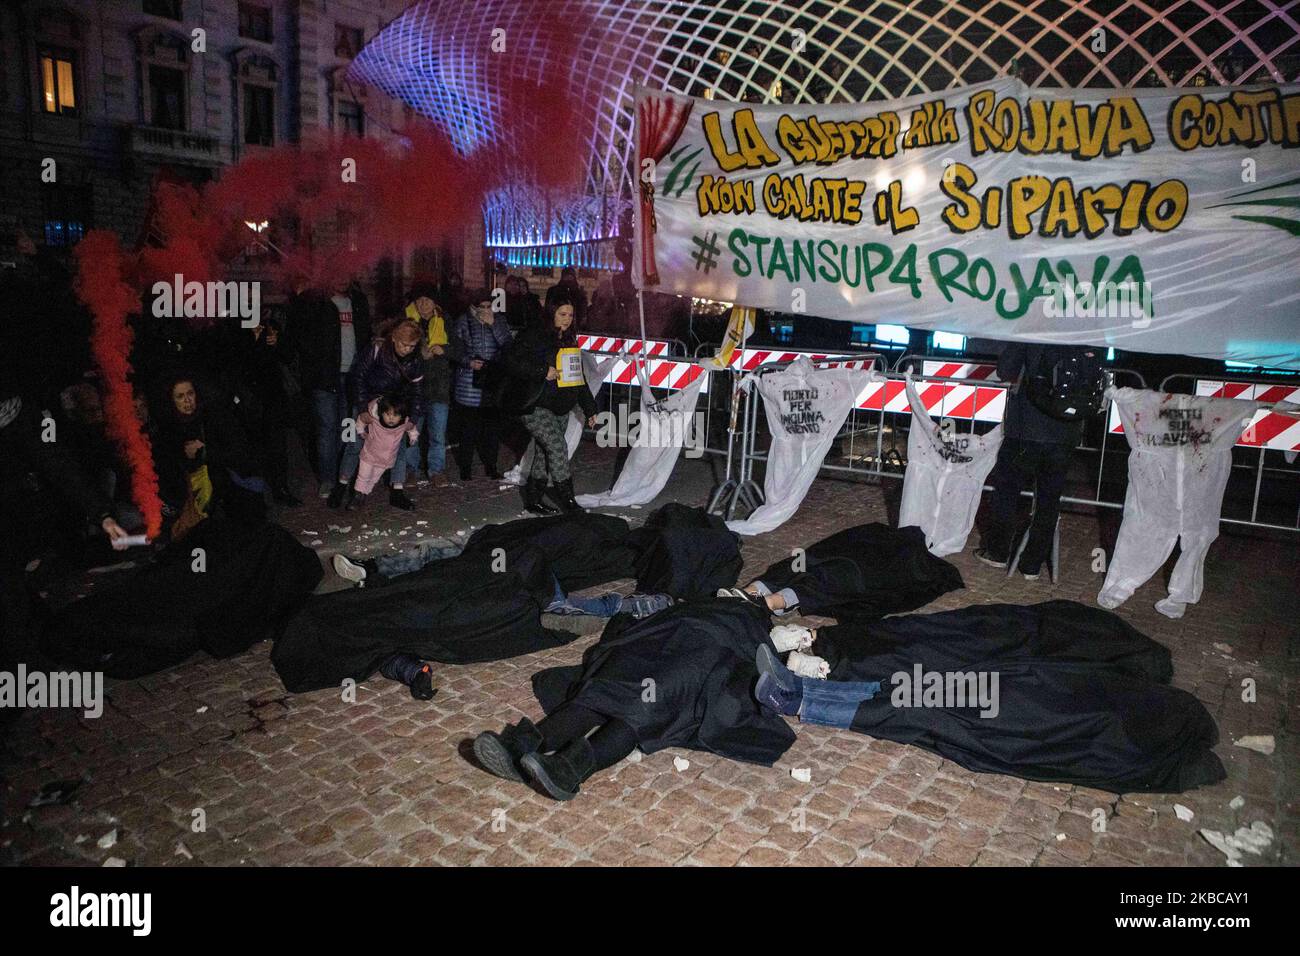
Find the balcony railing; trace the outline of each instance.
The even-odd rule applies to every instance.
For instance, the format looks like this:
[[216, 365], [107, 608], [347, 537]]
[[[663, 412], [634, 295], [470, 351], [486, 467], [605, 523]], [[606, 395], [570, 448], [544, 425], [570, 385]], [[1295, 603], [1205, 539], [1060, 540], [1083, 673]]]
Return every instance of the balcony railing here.
[[134, 125], [128, 128], [131, 149], [139, 151], [214, 162], [219, 161], [219, 146], [217, 138], [202, 134], [143, 125]]

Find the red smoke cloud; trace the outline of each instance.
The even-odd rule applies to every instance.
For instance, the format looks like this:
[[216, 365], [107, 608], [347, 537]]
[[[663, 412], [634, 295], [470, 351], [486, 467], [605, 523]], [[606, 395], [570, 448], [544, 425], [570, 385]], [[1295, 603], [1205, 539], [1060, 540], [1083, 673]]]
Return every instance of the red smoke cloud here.
[[96, 230], [87, 234], [74, 250], [78, 265], [77, 294], [91, 310], [93, 319], [92, 352], [101, 373], [106, 430], [130, 470], [132, 499], [144, 516], [147, 536], [156, 538], [162, 527], [162, 510], [150, 444], [135, 413], [132, 388], [128, 377], [132, 369], [128, 360], [134, 336], [127, 322], [127, 316], [138, 309], [139, 298], [123, 277], [124, 259], [117, 237], [111, 232]]
[[[582, 188], [587, 159], [583, 148], [603, 91], [576, 89], [569, 78], [574, 42], [590, 25], [544, 12], [548, 3], [539, 0], [539, 17], [530, 21], [533, 49], [544, 45], [561, 68], [541, 79], [523, 79], [510, 55], [490, 54], [483, 65], [492, 88], [503, 92], [492, 114], [501, 132], [497, 141], [461, 157], [446, 135], [421, 118], [407, 124], [397, 142], [320, 135], [300, 144], [256, 151], [201, 190], [185, 184], [158, 181], [152, 195], [149, 236], [138, 251], [127, 256], [111, 232], [91, 230], [77, 247], [78, 294], [94, 316], [92, 351], [104, 377], [107, 427], [132, 471], [132, 498], [145, 516], [151, 538], [161, 530], [161, 505], [149, 446], [132, 409], [128, 358], [133, 336], [125, 318], [139, 308], [141, 294], [159, 280], [208, 281], [225, 279], [226, 265], [256, 236], [244, 223], [272, 222], [265, 235], [283, 255], [266, 266], [260, 278], [275, 284], [299, 275], [318, 288], [371, 267], [387, 254], [456, 237], [464, 227], [480, 219], [484, 196], [503, 184], [528, 184], [560, 199]], [[467, 38], [467, 48], [490, 49], [492, 25], [484, 23], [479, 38]]]

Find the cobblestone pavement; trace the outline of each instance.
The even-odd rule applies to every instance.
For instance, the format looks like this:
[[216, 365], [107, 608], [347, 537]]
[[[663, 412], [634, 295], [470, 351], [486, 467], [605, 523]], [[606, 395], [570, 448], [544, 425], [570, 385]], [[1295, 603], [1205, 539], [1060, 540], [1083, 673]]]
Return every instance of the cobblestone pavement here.
[[[592, 633], [565, 647], [498, 663], [438, 668], [436, 699], [423, 704], [381, 677], [361, 686], [357, 703], [343, 703], [337, 690], [288, 696], [272, 671], [267, 643], [227, 662], [200, 657], [146, 679], [108, 683], [109, 703], [97, 721], [69, 711], [28, 712], [9, 732], [0, 752], [4, 783], [0, 862], [100, 865], [113, 856], [132, 865], [443, 864], [1224, 865], [1225, 859], [1197, 834], [1202, 827], [1228, 832], [1264, 820], [1277, 836], [1267, 851], [1246, 865], [1295, 863], [1298, 857], [1297, 738], [1287, 727], [1297, 711], [1296, 585], [1300, 578], [1298, 542], [1224, 535], [1210, 552], [1204, 600], [1181, 621], [1168, 621], [1151, 607], [1162, 594], [1160, 579], [1145, 586], [1119, 613], [1173, 651], [1176, 684], [1198, 695], [1219, 721], [1227, 782], [1187, 794], [1115, 796], [1104, 792], [972, 773], [919, 749], [816, 726], [798, 727], [798, 741], [772, 770], [744, 765], [700, 752], [667, 751], [618, 765], [590, 780], [577, 800], [562, 805], [476, 769], [465, 757], [473, 734], [539, 711], [528, 678], [542, 667], [575, 662], [595, 638]], [[281, 520], [321, 554], [371, 552], [426, 534], [450, 534], [518, 514], [518, 494], [480, 478], [442, 491], [416, 487], [420, 510], [408, 516], [377, 502], [363, 515], [330, 513], [316, 499]], [[927, 609], [943, 610], [980, 602], [1030, 603], [1055, 596], [1091, 602], [1101, 582], [1090, 566], [1100, 533], [1097, 518], [1067, 514], [1062, 523], [1062, 579], [1058, 586], [1007, 578], [963, 553], [952, 558], [968, 584]], [[749, 574], [840, 527], [885, 518], [898, 487], [821, 480], [790, 523], [744, 546]], [[717, 463], [709, 458], [682, 464], [662, 500], [705, 501]], [[585, 445], [576, 479], [580, 490], [598, 490], [608, 482], [612, 465], [603, 452]], [[85, 778], [70, 805], [27, 807], [47, 782]], [[1247, 734], [1274, 734], [1277, 749], [1269, 756], [1232, 745]], [[1258, 702], [1243, 703], [1243, 680], [1254, 680]], [[793, 768], [810, 768], [811, 784], [791, 778]], [[1177, 818], [1176, 802], [1195, 813], [1190, 823]], [[635, 521], [650, 509], [624, 511]], [[328, 571], [325, 588], [342, 584]], [[114, 830], [115, 845], [99, 845]]]

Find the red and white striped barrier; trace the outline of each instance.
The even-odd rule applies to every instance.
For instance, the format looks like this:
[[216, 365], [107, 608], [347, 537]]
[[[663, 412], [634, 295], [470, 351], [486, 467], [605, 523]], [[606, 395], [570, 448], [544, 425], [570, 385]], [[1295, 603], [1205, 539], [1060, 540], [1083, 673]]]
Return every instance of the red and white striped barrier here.
[[[1259, 409], [1236, 443], [1237, 447], [1249, 447], [1288, 451], [1300, 451], [1300, 419], [1276, 413], [1266, 409]], [[1300, 386], [1213, 380], [1195, 380], [1197, 396], [1232, 398], [1273, 403], [1283, 401], [1300, 404]], [[1123, 427], [1116, 406], [1112, 401], [1109, 414], [1108, 429], [1111, 434], [1123, 434]]]
[[[751, 371], [765, 365], [785, 363], [791, 362], [802, 356], [819, 363], [828, 359], [853, 359], [853, 355], [840, 353], [823, 353], [800, 351], [781, 351], [762, 349], [735, 350], [730, 357], [729, 367], [738, 367], [743, 371]], [[864, 365], [849, 365], [849, 367], [869, 367], [871, 359]]]
[[[933, 416], [989, 422], [1001, 422], [1005, 413], [1006, 391], [1005, 387], [965, 385], [942, 382], [929, 383], [920, 379], [913, 380], [923, 405]], [[906, 394], [904, 381], [891, 379], [885, 382], [868, 383], [858, 394], [857, 408], [903, 414], [911, 411]]]
[[[1260, 408], [1255, 414], [1236, 444], [1240, 446], [1292, 451], [1300, 450], [1300, 419]], [[1300, 405], [1300, 386], [1206, 380], [1196, 380], [1196, 394], [1202, 396], [1247, 399], [1270, 403], [1287, 402]]]
[[640, 381], [637, 374], [637, 365], [646, 365], [646, 376], [651, 386], [675, 391], [681, 389], [702, 375], [706, 377], [700, 391], [707, 394], [709, 387], [708, 370], [696, 363], [683, 359], [620, 359], [613, 361], [603, 381], [608, 384], [639, 385]]
[[635, 338], [579, 333], [578, 338], [579, 349], [590, 351], [612, 353], [626, 352], [630, 355], [643, 354], [654, 356], [666, 356], [670, 354], [670, 341], [648, 340], [644, 341], [645, 351], [642, 351], [643, 343], [641, 339]]
[[925, 360], [922, 364], [923, 377], [955, 378], [978, 380], [986, 380], [996, 377], [996, 364], [978, 364], [942, 361], [938, 360]]

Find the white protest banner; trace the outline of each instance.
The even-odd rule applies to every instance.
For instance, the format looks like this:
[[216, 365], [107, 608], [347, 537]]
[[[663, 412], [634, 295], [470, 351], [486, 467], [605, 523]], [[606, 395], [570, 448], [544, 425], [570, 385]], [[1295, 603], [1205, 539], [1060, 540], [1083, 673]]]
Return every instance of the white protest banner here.
[[1012, 78], [890, 101], [830, 105], [725, 103], [640, 88], [637, 100], [637, 144], [641, 177], [636, 228], [636, 281], [642, 288], [863, 323], [894, 323], [990, 338], [1098, 345], [1300, 368], [1300, 85], [1169, 89], [1031, 89]]

